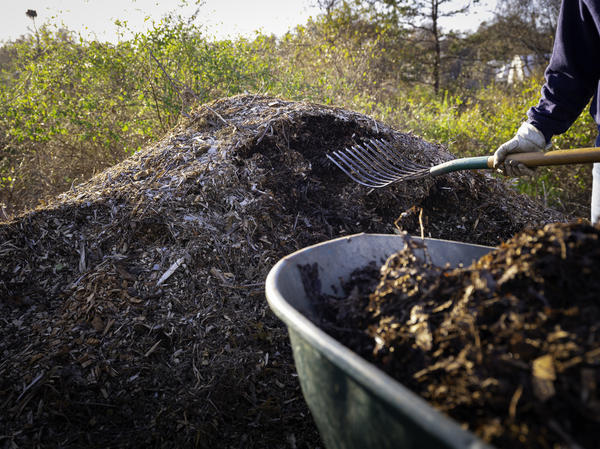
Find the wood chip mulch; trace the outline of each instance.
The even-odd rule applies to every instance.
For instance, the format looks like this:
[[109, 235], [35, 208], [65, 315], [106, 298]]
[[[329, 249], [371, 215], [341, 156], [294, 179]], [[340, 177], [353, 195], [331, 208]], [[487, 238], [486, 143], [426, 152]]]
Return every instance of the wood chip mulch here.
[[409, 240], [404, 249], [389, 257], [379, 270], [373, 266], [362, 267], [346, 282], [347, 295], [339, 298], [320, 296], [318, 301], [320, 326], [345, 344], [486, 441], [499, 448], [597, 448], [600, 435], [600, 279], [596, 276], [600, 262], [600, 227], [574, 221], [567, 224], [554, 224], [521, 232], [468, 267], [436, 267], [414, 250], [423, 246], [418, 241]]
[[253, 95], [241, 95], [198, 106], [191, 117], [162, 139], [43, 206], [0, 223], [0, 447], [100, 447], [307, 448], [322, 447], [297, 381], [285, 328], [267, 308], [263, 285], [267, 272], [283, 256], [311, 244], [357, 232], [393, 233], [400, 230], [440, 238], [495, 245], [527, 226], [565, 220], [559, 213], [546, 209], [487, 174], [467, 172], [395, 185], [374, 192], [352, 182], [326, 159], [325, 153], [373, 138], [385, 138], [418, 163], [434, 164], [454, 157], [443, 147], [395, 130], [362, 114], [321, 105]]

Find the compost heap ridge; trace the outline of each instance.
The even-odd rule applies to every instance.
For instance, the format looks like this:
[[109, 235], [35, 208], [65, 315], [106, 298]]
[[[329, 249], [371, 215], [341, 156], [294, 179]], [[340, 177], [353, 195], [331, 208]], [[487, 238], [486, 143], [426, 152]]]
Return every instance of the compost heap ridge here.
[[561, 214], [545, 209], [488, 176], [468, 172], [401, 184], [372, 192], [352, 182], [325, 158], [325, 151], [338, 150], [372, 137], [388, 139], [415, 161], [429, 165], [453, 158], [444, 148], [396, 131], [366, 116], [341, 109], [245, 94], [198, 107], [190, 120], [159, 141], [36, 210], [0, 225], [0, 440], [20, 446], [98, 446], [302, 447], [318, 445], [318, 435], [300, 393], [284, 326], [268, 311], [262, 283], [276, 260], [300, 248], [338, 236], [361, 232], [392, 233], [396, 225], [409, 233], [419, 233], [422, 222], [427, 236], [494, 245], [527, 226], [563, 220]]

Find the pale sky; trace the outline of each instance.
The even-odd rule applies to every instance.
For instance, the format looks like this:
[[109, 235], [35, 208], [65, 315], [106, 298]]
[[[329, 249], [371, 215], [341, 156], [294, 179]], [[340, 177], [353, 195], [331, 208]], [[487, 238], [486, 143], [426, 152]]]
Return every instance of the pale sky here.
[[[187, 18], [198, 8], [194, 0], [189, 0], [185, 6], [181, 0], [0, 0], [0, 41], [9, 41], [32, 31], [32, 21], [24, 15], [27, 9], [34, 9], [37, 13], [36, 24], [39, 28], [42, 23], [63, 24], [70, 30], [81, 33], [85, 36], [92, 35], [102, 41], [117, 41], [116, 27], [113, 22], [117, 19], [128, 21], [129, 27], [137, 31], [142, 31], [149, 27], [152, 21], [158, 21], [168, 12], [177, 11]], [[281, 35], [295, 26], [306, 22], [310, 16], [316, 16], [320, 11], [314, 6], [315, 0], [206, 0], [200, 4], [200, 13], [195, 23], [204, 27], [207, 34], [218, 39], [240, 35], [251, 37], [256, 30], [271, 34]], [[460, 29], [476, 29], [479, 23], [489, 17], [496, 0], [483, 0], [475, 13], [471, 13], [468, 17], [456, 18], [450, 23], [445, 24], [447, 28]], [[460, 4], [469, 0], [454, 0]]]

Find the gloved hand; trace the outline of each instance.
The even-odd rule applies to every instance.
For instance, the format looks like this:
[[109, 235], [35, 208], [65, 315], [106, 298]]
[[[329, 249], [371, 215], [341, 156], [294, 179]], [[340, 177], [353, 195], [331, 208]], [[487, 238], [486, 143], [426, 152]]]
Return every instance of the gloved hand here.
[[494, 154], [494, 168], [506, 176], [515, 177], [526, 175], [533, 175], [534, 171], [522, 163], [514, 161], [509, 161], [505, 164], [505, 159], [509, 154], [540, 151], [540, 152], [550, 147], [550, 143], [546, 144], [545, 136], [536, 127], [531, 124], [525, 122], [522, 123], [515, 136], [510, 140], [501, 145]]

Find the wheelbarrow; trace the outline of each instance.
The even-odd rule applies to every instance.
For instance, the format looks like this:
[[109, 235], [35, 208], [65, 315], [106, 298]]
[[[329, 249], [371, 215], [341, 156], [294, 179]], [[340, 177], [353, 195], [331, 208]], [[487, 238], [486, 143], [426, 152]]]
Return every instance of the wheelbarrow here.
[[[351, 273], [373, 261], [381, 266], [391, 254], [403, 249], [405, 237], [400, 235], [358, 234], [318, 244], [298, 251], [280, 260], [271, 270], [266, 279], [266, 296], [272, 310], [287, 326], [297, 372], [304, 397], [314, 419], [326, 449], [412, 448], [417, 449], [477, 449], [492, 448], [471, 433], [461, 428], [457, 422], [437, 411], [424, 400], [369, 362], [317, 327], [311, 320], [315, 315], [315, 308], [305, 291], [298, 266], [317, 263], [319, 277], [323, 293], [334, 294], [341, 291], [341, 280], [348, 279]], [[447, 262], [450, 266], [467, 265], [490, 251], [490, 247], [433, 239], [422, 239], [433, 264], [444, 266]]]

